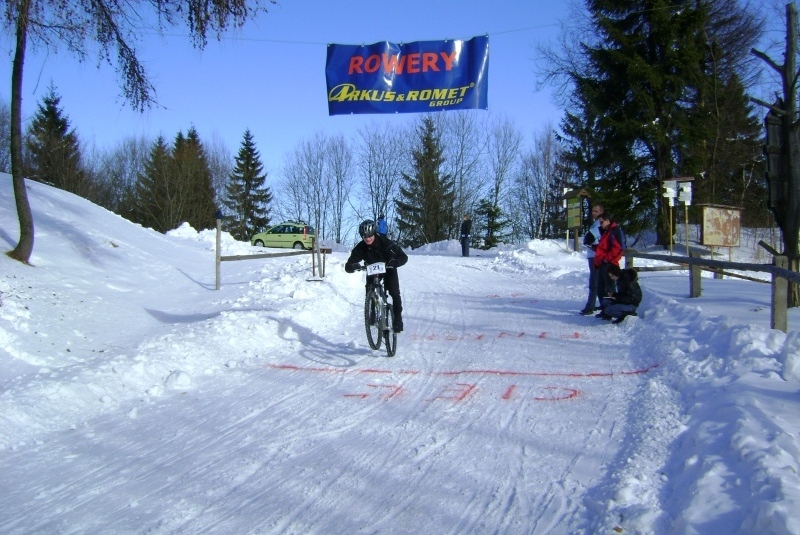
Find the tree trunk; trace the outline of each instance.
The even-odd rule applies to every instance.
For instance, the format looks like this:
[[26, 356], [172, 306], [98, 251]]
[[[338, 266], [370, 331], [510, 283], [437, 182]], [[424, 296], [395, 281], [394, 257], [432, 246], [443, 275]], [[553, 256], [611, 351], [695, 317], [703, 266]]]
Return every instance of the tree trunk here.
[[22, 153], [22, 78], [29, 20], [30, 0], [20, 0], [17, 17], [16, 32], [16, 48], [13, 62], [11, 100], [11, 133], [10, 137], [11, 153], [11, 168], [16, 205], [20, 229], [20, 236], [19, 241], [15, 249], [6, 254], [12, 258], [24, 263], [28, 263], [32, 252], [34, 240], [34, 228], [32, 215], [23, 174]]

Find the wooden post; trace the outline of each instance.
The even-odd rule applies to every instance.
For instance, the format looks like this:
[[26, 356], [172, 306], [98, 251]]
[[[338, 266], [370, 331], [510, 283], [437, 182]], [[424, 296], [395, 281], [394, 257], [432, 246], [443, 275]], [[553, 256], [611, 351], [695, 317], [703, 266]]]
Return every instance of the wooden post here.
[[688, 209], [688, 205], [684, 204], [685, 222], [686, 244], [686, 253], [687, 257], [690, 256], [689, 243], [689, 226]]
[[[772, 273], [772, 293], [771, 316], [771, 328], [787, 332], [788, 326], [787, 306], [788, 298], [788, 281], [784, 278]], [[784, 256], [775, 256], [773, 262], [775, 266], [788, 269], [788, 257]]]
[[[701, 277], [702, 269], [699, 265], [691, 264], [690, 267], [690, 297], [693, 298], [700, 297], [702, 292]], [[691, 259], [692, 255], [690, 252], [689, 256]]]
[[669, 246], [670, 254], [671, 256], [673, 253], [673, 231], [674, 233], [673, 226], [673, 208], [670, 204], [669, 211], [669, 230], [670, 236], [669, 240], [670, 240]]
[[[723, 279], [723, 275], [721, 271], [714, 271], [714, 273], [713, 277], [716, 279]], [[711, 256], [712, 261], [714, 258], [714, 246], [710, 246]]]
[[215, 289], [219, 290], [220, 288], [221, 268], [220, 270], [221, 262], [221, 219], [217, 217], [216, 222], [216, 230], [215, 265], [215, 272], [216, 278]]

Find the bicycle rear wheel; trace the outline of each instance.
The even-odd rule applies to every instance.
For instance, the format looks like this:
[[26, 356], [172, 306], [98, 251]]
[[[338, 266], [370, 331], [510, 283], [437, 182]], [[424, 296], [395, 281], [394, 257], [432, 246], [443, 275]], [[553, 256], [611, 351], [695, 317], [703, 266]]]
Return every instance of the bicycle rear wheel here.
[[371, 292], [366, 295], [364, 308], [365, 318], [365, 326], [367, 338], [369, 345], [372, 349], [379, 349], [381, 345], [381, 331], [380, 326], [381, 320], [379, 303], [374, 294]]
[[385, 318], [386, 318], [384, 326], [386, 327], [383, 333], [387, 353], [389, 357], [393, 357], [396, 353], [397, 341], [397, 334], [394, 330], [394, 317], [391, 305], [385, 307]]

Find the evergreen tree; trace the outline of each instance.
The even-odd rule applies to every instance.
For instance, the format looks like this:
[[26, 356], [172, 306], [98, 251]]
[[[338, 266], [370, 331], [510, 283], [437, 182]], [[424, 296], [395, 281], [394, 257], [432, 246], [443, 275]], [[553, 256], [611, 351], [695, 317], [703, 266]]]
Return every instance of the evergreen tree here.
[[450, 175], [442, 175], [443, 153], [440, 139], [432, 117], [424, 117], [419, 128], [420, 144], [418, 148], [412, 150], [414, 177], [402, 172], [402, 183], [399, 189], [401, 198], [396, 200], [398, 229], [404, 246], [417, 247], [427, 243], [432, 243], [447, 239], [449, 226], [453, 216], [453, 203], [455, 198], [454, 183]]
[[489, 249], [496, 246], [505, 240], [504, 229], [508, 228], [511, 223], [505, 218], [501, 208], [496, 204], [485, 198], [480, 200], [477, 212], [478, 217], [483, 219], [481, 227], [484, 227], [485, 233], [482, 249]]
[[237, 240], [246, 241], [255, 233], [265, 229], [270, 223], [271, 202], [273, 198], [271, 191], [266, 185], [266, 178], [260, 156], [257, 150], [249, 128], [245, 133], [239, 152], [235, 159], [235, 165], [225, 189], [225, 196], [222, 202], [230, 218], [224, 221], [225, 229]]
[[135, 187], [135, 198], [132, 217], [133, 221], [162, 233], [172, 229], [178, 207], [177, 196], [177, 185], [173, 183], [171, 170], [172, 164], [172, 157], [164, 137], [160, 135], [151, 148], [149, 156], [144, 165], [144, 173], [140, 175]]
[[69, 120], [59, 106], [61, 98], [56, 92], [55, 88], [51, 85], [39, 106], [29, 128], [26, 142], [27, 156], [27, 174], [29, 178], [85, 197], [90, 189], [86, 175], [81, 164], [81, 156], [77, 134], [70, 127]]
[[[722, 111], [746, 118], [750, 110], [730, 92], [725, 111], [720, 107], [725, 96], [721, 88], [735, 88], [734, 75], [741, 66], [741, 58], [757, 35], [755, 19], [734, 3], [712, 0], [688, 4], [667, 0], [589, 0], [588, 5], [596, 33], [593, 42], [581, 44], [584, 62], [576, 62], [577, 68], [569, 72], [577, 105], [565, 123], [565, 134], [573, 137], [571, 148], [584, 178], [594, 172], [595, 184], [585, 183], [611, 211], [631, 233], [656, 224], [660, 243], [667, 242], [668, 214], [665, 200], [661, 195], [661, 181], [680, 176], [711, 177], [712, 162], [708, 155], [719, 156], [721, 143], [740, 137], [733, 131], [720, 129]], [[586, 141], [593, 146], [586, 152]]]
[[176, 212], [176, 218], [171, 221], [170, 228], [176, 228], [185, 221], [196, 230], [210, 229], [216, 226], [215, 217], [216, 211], [215, 198], [210, 169], [203, 147], [196, 131], [192, 126], [185, 137], [180, 132], [176, 137], [173, 147], [173, 168], [174, 178], [179, 188], [179, 208]]

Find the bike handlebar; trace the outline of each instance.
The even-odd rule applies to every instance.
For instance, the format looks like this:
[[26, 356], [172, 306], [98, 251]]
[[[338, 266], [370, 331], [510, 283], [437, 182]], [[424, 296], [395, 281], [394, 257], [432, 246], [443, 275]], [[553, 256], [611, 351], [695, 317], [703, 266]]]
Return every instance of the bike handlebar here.
[[[359, 264], [353, 267], [354, 272], [359, 271], [365, 271], [367, 266], [365, 265]], [[385, 265], [386, 269], [397, 269], [395, 268], [397, 267], [393, 266]]]

